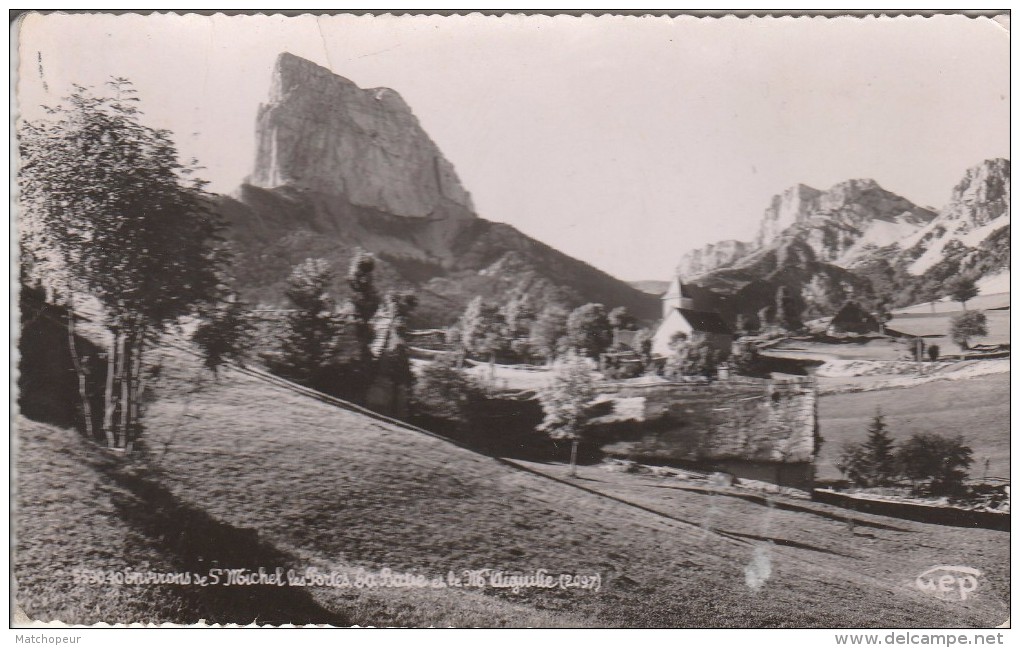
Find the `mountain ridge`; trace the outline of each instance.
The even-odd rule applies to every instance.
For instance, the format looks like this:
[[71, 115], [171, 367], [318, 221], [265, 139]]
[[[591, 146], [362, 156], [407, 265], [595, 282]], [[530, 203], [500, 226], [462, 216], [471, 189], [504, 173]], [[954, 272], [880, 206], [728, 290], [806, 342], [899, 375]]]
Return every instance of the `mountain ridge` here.
[[248, 302], [282, 306], [287, 278], [292, 267], [309, 257], [326, 258], [338, 275], [331, 288], [332, 295], [347, 294], [343, 275], [356, 249], [363, 249], [377, 256], [377, 282], [381, 290], [412, 290], [420, 299], [411, 323], [418, 326], [445, 326], [454, 322], [474, 295], [503, 302], [511, 294], [527, 295], [540, 304], [555, 301], [572, 308], [591, 301], [628, 308], [637, 318], [649, 321], [659, 315], [658, 299], [528, 236], [509, 225], [481, 219], [452, 167], [396, 92], [386, 89], [364, 89], [322, 67], [284, 52], [276, 61], [268, 102], [260, 107], [256, 123], [258, 146], [252, 175], [233, 194], [216, 197], [215, 206], [229, 225], [227, 236], [235, 252], [235, 272], [240, 294]]

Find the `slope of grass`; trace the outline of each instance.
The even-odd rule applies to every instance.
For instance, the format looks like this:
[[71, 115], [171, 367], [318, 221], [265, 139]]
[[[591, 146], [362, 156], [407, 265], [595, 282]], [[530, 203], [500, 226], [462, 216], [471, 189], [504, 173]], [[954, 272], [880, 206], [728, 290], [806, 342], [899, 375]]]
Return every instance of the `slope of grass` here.
[[869, 424], [877, 408], [881, 408], [890, 433], [894, 439], [901, 441], [918, 432], [933, 432], [949, 436], [961, 435], [973, 451], [974, 464], [971, 468], [971, 477], [984, 477], [984, 460], [989, 459], [988, 476], [1009, 479], [1010, 395], [1009, 373], [958, 380], [925, 383], [913, 387], [821, 396], [819, 400], [819, 420], [824, 441], [818, 463], [818, 477], [827, 479], [841, 476], [833, 465], [845, 441], [863, 441]]
[[[989, 578], [980, 596], [954, 603], [928, 597], [878, 552], [857, 557], [783, 544], [767, 529], [703, 530], [701, 522], [721, 509], [702, 494], [677, 490], [670, 493], [685, 509], [667, 517], [514, 468], [432, 437], [320, 403], [229, 370], [214, 382], [193, 358], [167, 351], [149, 410], [146, 448], [136, 458], [60, 459], [65, 447], [80, 447], [72, 432], [21, 425], [22, 453], [17, 488], [36, 521], [22, 521], [15, 565], [21, 603], [32, 617], [60, 616], [88, 622], [149, 620], [158, 609], [164, 618], [246, 623], [292, 617], [297, 621], [363, 625], [596, 626], [986, 626], [1001, 623], [1006, 587], [998, 575]], [[204, 596], [175, 603], [166, 587], [130, 592], [131, 606], [89, 587], [62, 585], [58, 594], [51, 591], [69, 565], [108, 569], [136, 568], [145, 562], [200, 572], [216, 567], [316, 569], [353, 575], [389, 569], [433, 578], [472, 569], [602, 575], [601, 590], [466, 588], [249, 588], [179, 589], [180, 596]], [[51, 478], [36, 478], [31, 467], [61, 461], [78, 494], [69, 507], [56, 498]], [[791, 512], [781, 526], [812, 534], [816, 515]], [[968, 556], [948, 550], [920, 554], [914, 561], [955, 564]], [[1004, 551], [1007, 535], [985, 538], [989, 566]], [[87, 532], [65, 547], [58, 538], [75, 517]], [[901, 540], [903, 548], [932, 542], [925, 530], [908, 530]], [[736, 507], [722, 512], [735, 518], [752, 514]], [[872, 571], [861, 570], [862, 561], [877, 560]], [[109, 493], [110, 503], [95, 494], [96, 488]]]

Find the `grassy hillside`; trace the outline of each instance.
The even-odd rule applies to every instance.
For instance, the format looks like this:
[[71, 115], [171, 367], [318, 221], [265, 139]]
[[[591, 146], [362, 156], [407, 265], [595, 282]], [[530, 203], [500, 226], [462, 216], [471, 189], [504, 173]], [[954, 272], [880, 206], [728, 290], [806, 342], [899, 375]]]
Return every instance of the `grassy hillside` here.
[[[820, 552], [808, 539], [800, 547], [783, 542], [785, 533], [815, 534], [821, 517], [810, 513], [785, 513], [780, 523], [756, 527], [762, 517], [725, 497], [675, 489], [662, 491], [683, 507], [681, 515], [660, 515], [480, 456], [436, 438], [323, 404], [228, 370], [216, 382], [189, 356], [166, 352], [149, 413], [146, 449], [127, 458], [90, 449], [73, 432], [23, 421], [19, 426], [17, 552], [14, 565], [20, 603], [30, 617], [74, 619], [83, 622], [152, 620], [236, 622], [292, 620], [340, 624], [496, 626], [563, 625], [628, 626], [986, 626], [1000, 623], [1007, 612], [1007, 534], [953, 529], [962, 544], [952, 545], [938, 527], [897, 523], [890, 536], [904, 548], [895, 560], [883, 560], [884, 537], [863, 535], [848, 546]], [[168, 569], [201, 572], [223, 567], [254, 569], [258, 567], [380, 574], [383, 568], [436, 578], [467, 569], [602, 574], [601, 590], [446, 588], [439, 589], [128, 586], [98, 588], [69, 582], [68, 569]], [[913, 575], [935, 564], [972, 564], [986, 572], [980, 591], [965, 602], [939, 601], [914, 589]], [[738, 533], [705, 532], [702, 522], [721, 515], [739, 521]], [[936, 546], [935, 550], [908, 558], [907, 547]]]
[[960, 380], [925, 383], [914, 387], [822, 396], [819, 401], [819, 416], [822, 436], [825, 440], [819, 459], [818, 476], [822, 478], [838, 478], [839, 474], [833, 464], [844, 441], [862, 441], [877, 406], [881, 408], [890, 433], [896, 440], [904, 440], [916, 432], [932, 432], [952, 436], [959, 434], [973, 448], [975, 464], [971, 468], [971, 476], [984, 476], [984, 459], [990, 459], [988, 476], [1009, 478], [1010, 400], [1009, 373]]

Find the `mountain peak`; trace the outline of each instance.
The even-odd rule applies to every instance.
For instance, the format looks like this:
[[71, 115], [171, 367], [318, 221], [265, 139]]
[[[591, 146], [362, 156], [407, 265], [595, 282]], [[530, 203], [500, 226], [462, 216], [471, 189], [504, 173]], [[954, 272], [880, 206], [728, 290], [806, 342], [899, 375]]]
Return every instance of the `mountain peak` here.
[[268, 102], [260, 107], [257, 120], [257, 150], [254, 170], [247, 182], [265, 188], [287, 185], [331, 196], [342, 197], [356, 205], [400, 216], [425, 217], [474, 217], [473, 203], [452, 167], [420, 125], [407, 103], [397, 92], [387, 88], [362, 89], [352, 81], [306, 59], [284, 52], [276, 59]]

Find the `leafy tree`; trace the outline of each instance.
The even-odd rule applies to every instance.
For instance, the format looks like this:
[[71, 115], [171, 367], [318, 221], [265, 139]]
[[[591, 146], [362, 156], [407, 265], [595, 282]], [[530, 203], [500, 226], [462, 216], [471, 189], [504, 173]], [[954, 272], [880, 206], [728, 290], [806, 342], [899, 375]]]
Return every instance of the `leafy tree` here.
[[280, 354], [266, 359], [270, 370], [288, 379], [322, 391], [333, 392], [329, 387], [334, 377], [330, 375], [336, 369], [337, 353], [343, 322], [335, 312], [335, 303], [327, 291], [336, 276], [324, 259], [307, 259], [292, 270], [285, 293], [294, 308], [288, 315], [285, 330], [282, 336]]
[[777, 324], [787, 331], [794, 332], [803, 328], [803, 324], [801, 320], [801, 308], [787, 286], [781, 285], [777, 291], [776, 296], [775, 317]]
[[869, 427], [867, 438], [863, 446], [868, 466], [868, 478], [871, 485], [884, 486], [892, 482], [897, 473], [896, 458], [893, 451], [894, 442], [889, 435], [880, 409], [877, 409]]
[[246, 317], [244, 304], [234, 299], [215, 304], [204, 311], [202, 319], [191, 337], [198, 347], [202, 350], [206, 366], [216, 374], [219, 367], [229, 360], [241, 362], [245, 359], [255, 333], [255, 328], [251, 321]]
[[738, 351], [731, 356], [731, 365], [735, 374], [753, 377], [767, 377], [770, 375], [764, 360], [758, 350], [758, 347], [752, 342], [742, 342], [737, 346]]
[[548, 433], [552, 439], [563, 439], [571, 441], [570, 472], [571, 476], [576, 476], [576, 461], [578, 445], [583, 438], [590, 419], [590, 404], [597, 394], [591, 369], [585, 359], [571, 351], [558, 365], [552, 373], [550, 383], [540, 390], [538, 396], [544, 412], [544, 419], [538, 430]]
[[930, 361], [934, 363], [939, 359], [940, 349], [937, 344], [931, 344], [928, 348], [928, 354]]
[[[111, 334], [102, 428], [108, 445], [129, 448], [142, 432], [141, 392], [145, 350], [171, 324], [216, 297], [226, 257], [218, 235], [223, 226], [210, 209], [204, 181], [195, 177], [196, 164], [181, 162], [169, 131], [143, 125], [136, 93], [128, 79], [114, 78], [108, 84], [112, 96], [99, 96], [81, 85], [43, 120], [22, 123], [18, 128], [20, 208], [24, 246], [54, 272], [47, 278], [62, 277], [61, 295], [73, 313], [75, 293], [86, 292], [98, 299], [104, 309], [104, 324]], [[92, 422], [85, 419], [86, 433], [92, 434]]]
[[509, 344], [506, 332], [506, 323], [503, 315], [497, 306], [487, 302], [480, 296], [476, 296], [469, 303], [460, 321], [461, 343], [466, 351], [479, 357], [487, 357], [493, 366], [497, 355], [508, 350]]
[[414, 383], [414, 375], [411, 368], [410, 357], [407, 341], [410, 315], [418, 303], [417, 298], [411, 293], [394, 292], [386, 295], [384, 306], [387, 315], [391, 320], [389, 332], [383, 348], [379, 352], [377, 374], [387, 380], [393, 391], [393, 403], [396, 407], [400, 401], [399, 394]]
[[682, 331], [677, 331], [671, 335], [667, 346], [675, 352], [679, 352], [685, 347], [689, 340], [689, 337], [687, 333]]
[[916, 486], [920, 482], [928, 481], [930, 493], [937, 495], [954, 493], [960, 490], [967, 475], [966, 469], [972, 464], [972, 449], [964, 444], [960, 436], [949, 438], [933, 433], [924, 432], [915, 434], [901, 446], [897, 454], [904, 473]]
[[532, 324], [537, 317], [526, 294], [510, 298], [502, 309], [502, 314], [505, 324], [507, 337], [511, 340], [518, 340], [528, 338]]
[[557, 305], [550, 305], [543, 310], [531, 327], [530, 336], [530, 346], [548, 362], [552, 362], [561, 351], [567, 334], [567, 321], [569, 314], [565, 309]]
[[596, 303], [589, 303], [574, 310], [567, 319], [567, 338], [569, 346], [582, 355], [591, 358], [597, 358], [603, 353], [608, 350], [612, 342], [612, 332], [609, 320], [604, 305]]
[[987, 318], [984, 312], [980, 311], [966, 311], [956, 315], [951, 318], [950, 330], [950, 338], [963, 350], [969, 349], [969, 343], [971, 338], [976, 337], [980, 337], [988, 335]]
[[381, 301], [374, 284], [373, 274], [375, 266], [375, 258], [362, 250], [358, 250], [351, 261], [347, 277], [347, 282], [352, 292], [350, 300], [355, 337], [358, 343], [358, 361], [366, 374], [370, 372], [373, 361], [371, 347], [376, 336], [372, 320], [378, 310]]
[[471, 418], [472, 403], [478, 400], [484, 389], [464, 371], [456, 367], [455, 361], [450, 356], [444, 356], [425, 366], [414, 384], [412, 404], [416, 414], [443, 421], [456, 427], [469, 423]]
[[953, 300], [960, 302], [964, 310], [966, 310], [966, 302], [974, 298], [979, 294], [979, 290], [974, 280], [965, 276], [960, 276], [953, 280], [948, 286], [949, 294]]
[[716, 348], [703, 337], [698, 337], [682, 351], [682, 359], [680, 363], [680, 372], [686, 376], [703, 376], [709, 378], [714, 378], [720, 364], [726, 361], [729, 356], [727, 352]]
[[630, 313], [626, 307], [621, 306], [611, 310], [608, 316], [611, 330], [636, 330], [637, 324], [637, 319]]
[[867, 453], [862, 443], [847, 442], [842, 445], [836, 464], [837, 469], [852, 483], [860, 485], [868, 485], [870, 477], [870, 464]]
[[652, 358], [653, 337], [653, 333], [647, 329], [642, 329], [635, 335], [635, 349], [640, 355], [646, 369], [651, 362]]

